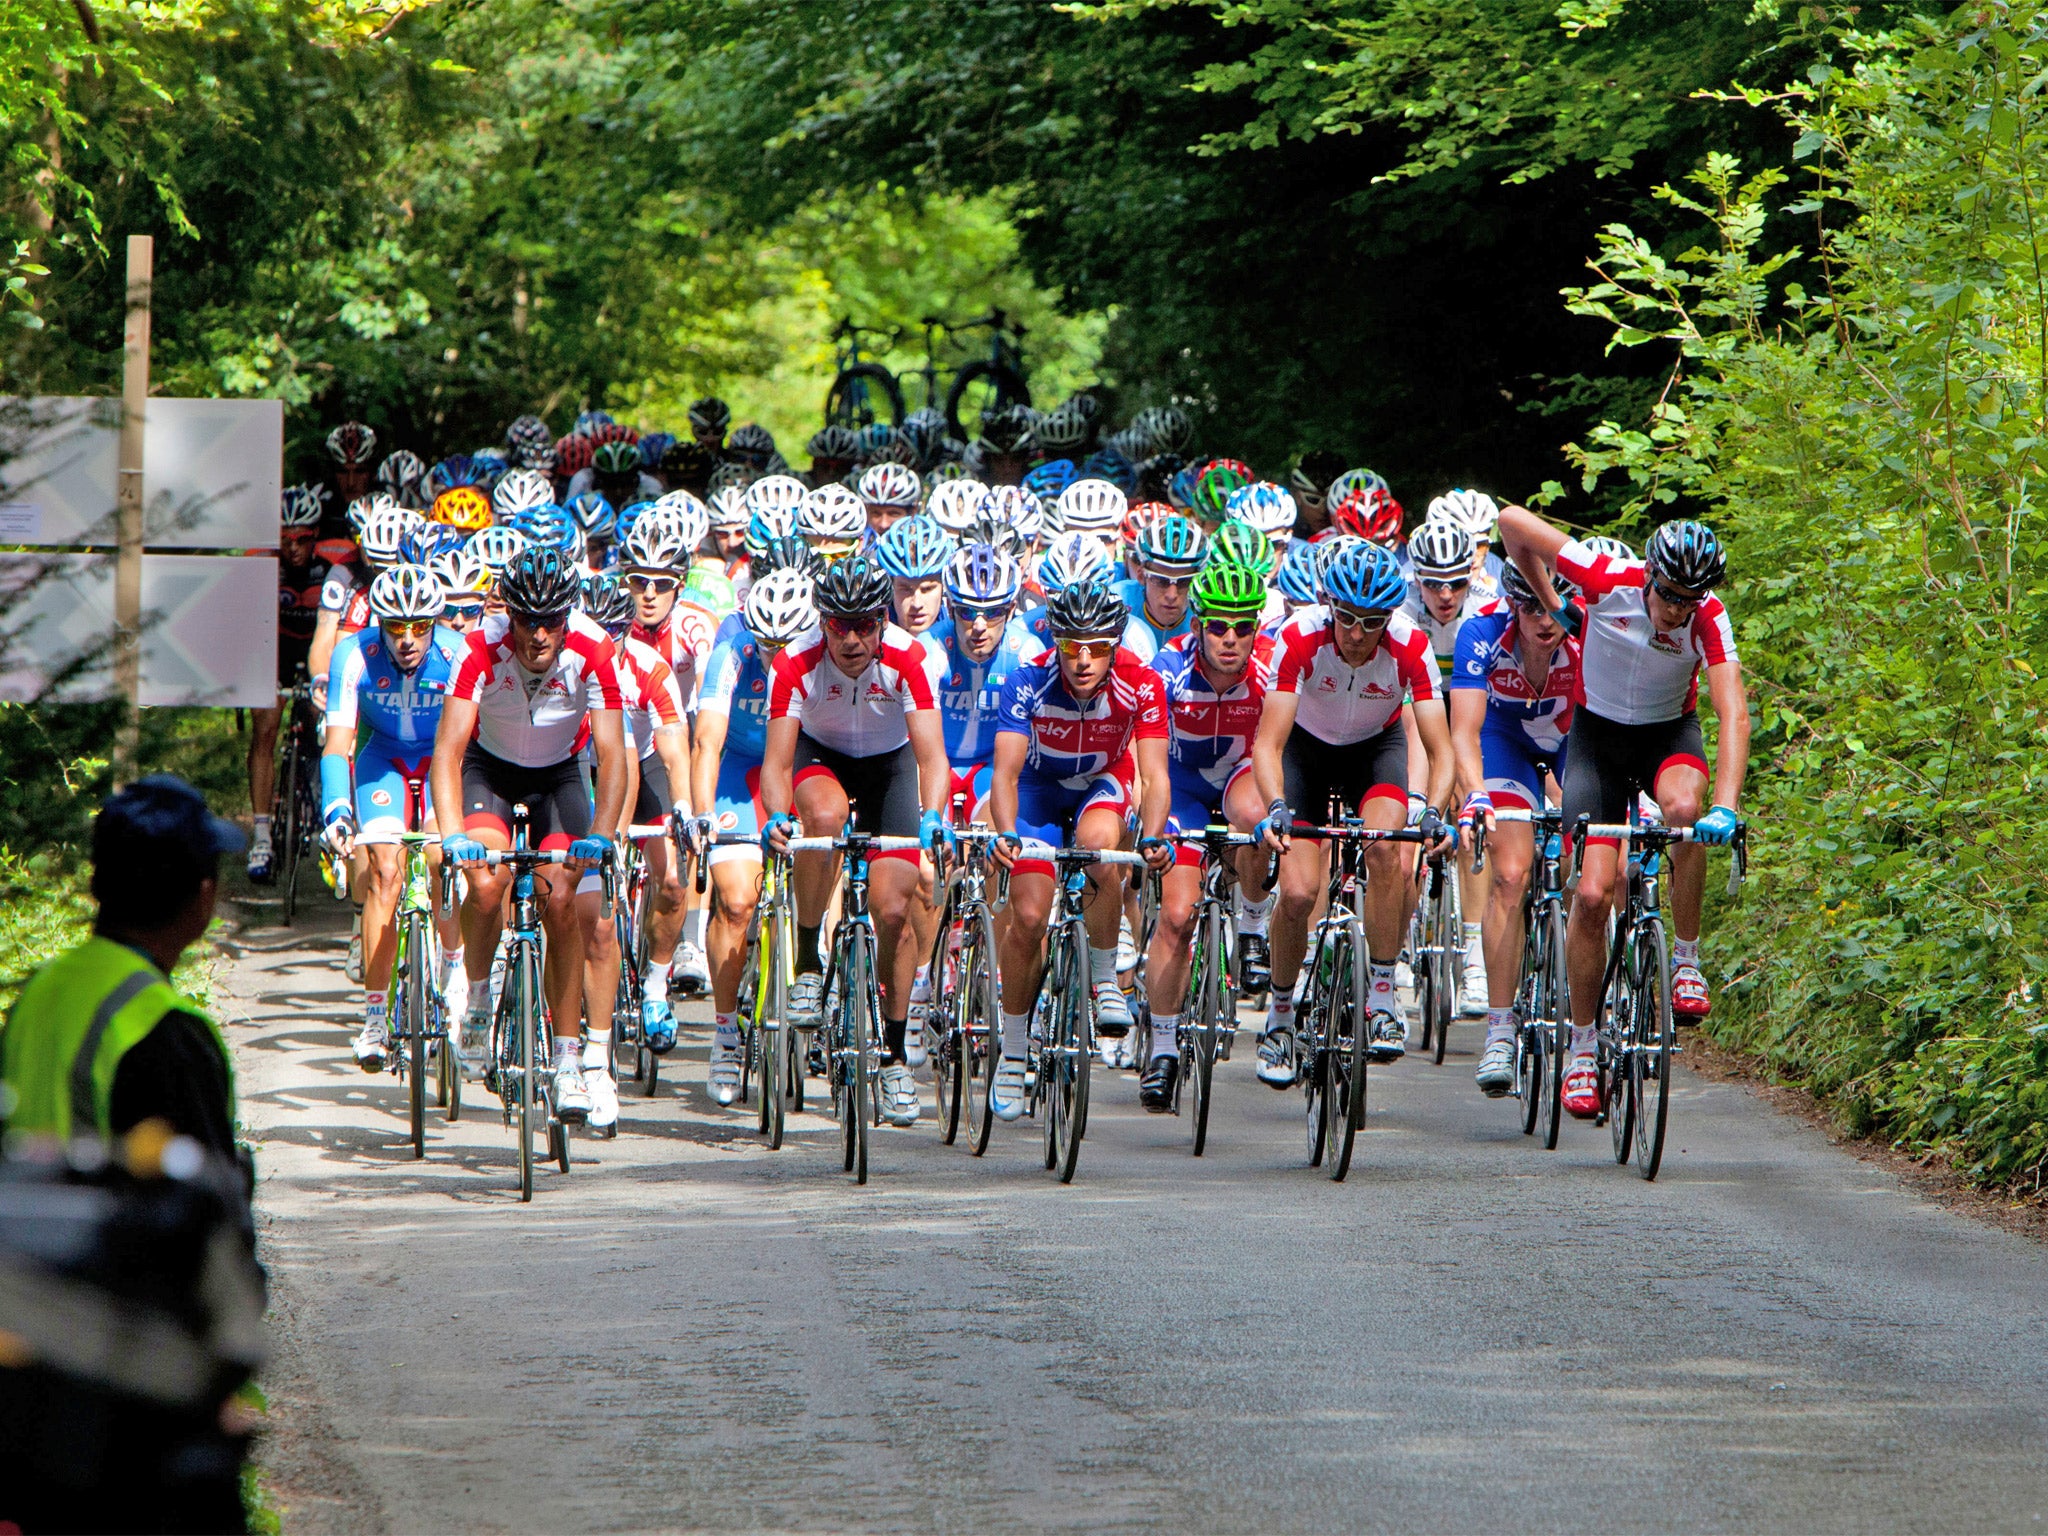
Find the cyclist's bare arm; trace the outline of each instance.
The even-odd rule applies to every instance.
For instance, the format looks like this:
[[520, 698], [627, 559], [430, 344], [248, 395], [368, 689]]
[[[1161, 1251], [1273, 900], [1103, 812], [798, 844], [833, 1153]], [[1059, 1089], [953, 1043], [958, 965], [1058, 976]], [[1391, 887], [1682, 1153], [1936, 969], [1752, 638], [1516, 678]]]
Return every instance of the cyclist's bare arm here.
[[449, 697], [444, 701], [436, 735], [430, 770], [430, 791], [435, 807], [453, 809], [439, 812], [444, 833], [451, 834], [462, 830], [462, 759], [476, 726], [478, 707], [475, 701]]
[[1552, 612], [1562, 605], [1550, 578], [1550, 572], [1569, 537], [1566, 533], [1527, 509], [1511, 505], [1500, 508], [1498, 525], [1505, 552]]
[[615, 826], [627, 804], [626, 795], [627, 761], [630, 754], [625, 741], [622, 710], [614, 709], [592, 709], [589, 715], [597, 765], [594, 825], [600, 827]]
[[1462, 688], [1448, 691], [1449, 721], [1459, 789], [1464, 796], [1483, 789], [1485, 783], [1480, 735], [1487, 708], [1487, 696], [1484, 690]]
[[608, 832], [615, 837], [623, 838], [631, 822], [630, 809], [637, 804], [641, 779], [640, 765], [638, 755], [629, 751], [626, 755], [626, 774], [627, 780], [622, 805], [627, 808], [617, 822], [608, 827], [601, 823], [596, 824], [598, 830]]
[[1141, 837], [1157, 837], [1163, 832], [1170, 807], [1170, 785], [1168, 773], [1168, 741], [1164, 738], [1147, 738], [1134, 743], [1134, 750], [1141, 779], [1139, 812]]
[[[310, 644], [308, 664], [308, 674], [311, 678], [324, 681], [329, 673], [332, 657], [340, 637], [339, 629], [341, 615], [337, 612], [323, 608], [318, 615], [314, 634]], [[316, 689], [317, 703], [325, 708], [324, 686]]]
[[1253, 746], [1253, 772], [1255, 786], [1262, 806], [1269, 806], [1276, 800], [1284, 798], [1284, 779], [1282, 765], [1282, 751], [1295, 723], [1298, 698], [1295, 694], [1268, 690]]
[[714, 804], [718, 766], [728, 732], [728, 717], [722, 713], [701, 708], [696, 718], [691, 754], [691, 805], [708, 812]]
[[1746, 692], [1739, 660], [1731, 659], [1706, 667], [1708, 690], [1717, 718], [1717, 745], [1715, 775], [1711, 788], [1713, 804], [1738, 809], [1749, 757], [1750, 725]]
[[1413, 702], [1410, 706], [1428, 757], [1428, 784], [1425, 792], [1429, 804], [1441, 811], [1449, 810], [1455, 778], [1455, 767], [1445, 706], [1441, 699]]
[[905, 718], [909, 742], [918, 766], [921, 809], [944, 811], [950, 794], [951, 782], [950, 766], [945, 749], [941, 713], [935, 709], [907, 711]]
[[[1014, 835], [1018, 810], [1018, 788], [1019, 776], [1027, 755], [1028, 737], [1016, 732], [998, 732], [994, 741], [989, 805], [991, 822], [996, 831]], [[1012, 858], [1012, 850], [999, 840], [993, 848], [999, 862], [1008, 867]]]
[[675, 809], [687, 819], [699, 802], [694, 794], [686, 726], [678, 725], [658, 727], [654, 733], [655, 751], [667, 771]]
[[767, 815], [790, 814], [793, 804], [794, 753], [800, 727], [796, 717], [785, 717], [767, 722], [759, 784], [762, 806]]

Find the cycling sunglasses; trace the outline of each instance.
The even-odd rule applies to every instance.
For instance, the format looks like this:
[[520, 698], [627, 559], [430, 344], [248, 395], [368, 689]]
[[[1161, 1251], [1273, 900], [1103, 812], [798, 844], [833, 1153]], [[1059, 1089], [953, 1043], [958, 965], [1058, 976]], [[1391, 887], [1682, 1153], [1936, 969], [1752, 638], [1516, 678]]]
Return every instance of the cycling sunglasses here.
[[444, 610], [444, 618], [451, 622], [466, 623], [480, 622], [485, 611], [483, 602], [480, 600], [474, 603], [448, 603]]
[[823, 628], [836, 637], [848, 638], [868, 635], [876, 631], [882, 622], [879, 616], [852, 618], [837, 616], [824, 616]]
[[531, 630], [559, 630], [566, 626], [569, 618], [568, 609], [539, 614], [529, 614], [508, 610], [508, 618], [515, 624]]
[[380, 625], [389, 634], [418, 638], [430, 634], [439, 621], [435, 619], [421, 618], [408, 620], [383, 620]]
[[1222, 638], [1228, 636], [1243, 637], [1256, 633], [1260, 621], [1254, 617], [1238, 620], [1210, 619], [1205, 621], [1204, 627], [1207, 634], [1213, 637]]
[[1468, 590], [1471, 584], [1469, 577], [1452, 579], [1420, 578], [1420, 585], [1427, 590], [1446, 593]]
[[1070, 657], [1086, 656], [1096, 658], [1103, 658], [1113, 655], [1118, 643], [1115, 639], [1084, 639], [1073, 637], [1056, 637], [1055, 646], [1061, 654]]
[[626, 577], [628, 588], [636, 594], [647, 594], [666, 595], [677, 590], [681, 584], [680, 579], [672, 576], [632, 574]]
[[1194, 575], [1170, 575], [1147, 569], [1144, 573], [1144, 579], [1149, 583], [1155, 583], [1174, 590], [1185, 590], [1192, 586]]
[[1655, 578], [1649, 578], [1649, 585], [1656, 594], [1666, 602], [1676, 608], [1695, 608], [1703, 603], [1708, 593], [1693, 594], [1674, 590]]
[[1006, 622], [1014, 608], [1013, 604], [982, 606], [954, 602], [949, 605], [958, 622], [970, 625], [979, 622], [1000, 626]]
[[1387, 628], [1391, 618], [1391, 611], [1356, 612], [1332, 605], [1331, 612], [1333, 620], [1340, 627], [1372, 633]]

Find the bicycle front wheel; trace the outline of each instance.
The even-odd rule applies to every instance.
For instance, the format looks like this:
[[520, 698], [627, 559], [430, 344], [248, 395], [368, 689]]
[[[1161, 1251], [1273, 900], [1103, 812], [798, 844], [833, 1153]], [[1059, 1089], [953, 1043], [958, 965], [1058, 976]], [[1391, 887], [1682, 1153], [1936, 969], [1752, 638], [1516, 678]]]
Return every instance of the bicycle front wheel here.
[[1433, 1045], [1433, 1063], [1441, 1066], [1445, 1056], [1450, 1024], [1460, 1013], [1463, 999], [1464, 951], [1462, 910], [1459, 895], [1459, 873], [1454, 859], [1445, 870], [1438, 908], [1438, 944], [1441, 954], [1439, 985], [1438, 1024]]
[[1544, 1057], [1539, 1122], [1542, 1128], [1544, 1149], [1553, 1151], [1558, 1144], [1562, 1119], [1562, 1083], [1569, 1044], [1571, 1012], [1567, 978], [1566, 921], [1562, 903], [1552, 899], [1543, 918], [1546, 934], [1541, 985]]
[[1323, 1085], [1325, 1141], [1323, 1156], [1325, 1171], [1333, 1181], [1342, 1181], [1347, 1175], [1366, 1100], [1367, 1049], [1370, 1039], [1369, 982], [1362, 934], [1350, 930], [1342, 938], [1329, 1012], [1329, 1039], [1323, 1054], [1324, 1081]]
[[1046, 1132], [1046, 1161], [1061, 1183], [1071, 1183], [1077, 1167], [1080, 1145], [1085, 1135], [1090, 1072], [1093, 1052], [1093, 990], [1088, 983], [1087, 938], [1080, 917], [1070, 918], [1056, 969], [1049, 970], [1048, 984], [1057, 981], [1054, 1027], [1041, 1071], [1051, 1076]]
[[539, 1013], [539, 985], [531, 957], [522, 947], [507, 970], [506, 993], [512, 1000], [513, 1018], [516, 1031], [516, 1061], [519, 1078], [516, 1113], [516, 1131], [519, 1148], [520, 1197], [523, 1203], [532, 1200], [534, 1180], [535, 1142], [541, 1107], [537, 1103], [537, 1021]]
[[423, 1160], [426, 1105], [428, 1011], [428, 927], [424, 916], [409, 913], [404, 924], [401, 1004], [396, 1011], [403, 1032], [407, 1063], [410, 1132], [414, 1158]]
[[868, 1059], [872, 1021], [869, 1016], [870, 971], [866, 947], [857, 934], [842, 953], [839, 974], [840, 995], [838, 1037], [834, 1044], [839, 1057], [836, 1069], [839, 1081], [838, 1106], [841, 1119], [843, 1170], [853, 1174], [857, 1184], [866, 1183], [870, 1108], [873, 1090]]
[[1183, 1091], [1188, 1095], [1192, 1156], [1201, 1157], [1206, 1149], [1214, 1071], [1219, 1039], [1224, 1027], [1223, 1013], [1231, 1002], [1223, 984], [1222, 959], [1228, 941], [1220, 908], [1212, 911], [1196, 961], [1193, 995], [1196, 1005], [1188, 1046], [1183, 1052]]
[[873, 362], [855, 362], [841, 370], [830, 386], [825, 406], [826, 425], [837, 425], [856, 430], [884, 419], [891, 427], [900, 426], [905, 413], [900, 383], [886, 367]]
[[1631, 981], [1637, 1037], [1631, 1060], [1631, 1085], [1636, 1114], [1634, 1145], [1636, 1165], [1644, 1180], [1653, 1180], [1659, 1171], [1666, 1133], [1671, 1063], [1675, 1044], [1675, 1025], [1671, 1007], [1669, 959], [1662, 922], [1653, 916], [1637, 926]]
[[1605, 1109], [1616, 1163], [1626, 1163], [1632, 1154], [1635, 1116], [1634, 1077], [1630, 1059], [1636, 1046], [1637, 1030], [1627, 964], [1614, 966], [1604, 1005], [1606, 1012], [1598, 1042], [1598, 1065]]
[[287, 717], [287, 746], [274, 802], [282, 801], [274, 821], [282, 833], [282, 840], [274, 845], [277, 864], [273, 877], [279, 884], [282, 903], [282, 926], [291, 927], [295, 917], [301, 831], [300, 822], [302, 797], [298, 782], [300, 767], [299, 733], [292, 718]]
[[970, 1149], [976, 1157], [985, 1154], [994, 1120], [989, 1101], [1000, 1052], [1000, 1015], [995, 974], [996, 956], [992, 920], [984, 909], [970, 927], [960, 958], [961, 973], [960, 1000], [957, 1016], [962, 1069], [961, 1097], [968, 1128]]

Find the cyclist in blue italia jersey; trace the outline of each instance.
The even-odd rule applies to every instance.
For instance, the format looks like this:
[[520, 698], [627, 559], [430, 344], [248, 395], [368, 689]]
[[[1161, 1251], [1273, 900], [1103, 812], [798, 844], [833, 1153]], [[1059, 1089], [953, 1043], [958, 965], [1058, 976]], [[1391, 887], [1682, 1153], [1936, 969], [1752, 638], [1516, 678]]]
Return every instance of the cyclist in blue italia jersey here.
[[[387, 998], [396, 945], [394, 920], [403, 869], [402, 832], [433, 829], [428, 775], [441, 709], [466, 649], [464, 640], [439, 622], [447, 600], [440, 581], [426, 567], [400, 564], [378, 574], [367, 595], [373, 624], [346, 638], [336, 650], [329, 672], [326, 723], [321, 763], [324, 839], [342, 857], [360, 843], [369, 857], [363, 904], [365, 1021], [353, 1048], [365, 1072], [384, 1069], [387, 1043]], [[444, 919], [443, 940], [457, 966], [461, 958], [459, 933]], [[357, 752], [359, 729], [366, 738]]]
[[709, 1085], [718, 1104], [729, 1105], [738, 1097], [742, 1068], [736, 1013], [746, 932], [759, 897], [761, 874], [759, 778], [765, 746], [771, 662], [784, 646], [817, 625], [810, 573], [785, 566], [765, 573], [750, 584], [741, 612], [742, 628], [722, 633], [706, 665], [697, 710], [692, 756], [693, 804], [713, 809], [695, 821], [700, 843], [714, 833], [744, 835], [747, 841], [717, 845], [707, 856], [714, 897], [705, 937], [715, 1015]]

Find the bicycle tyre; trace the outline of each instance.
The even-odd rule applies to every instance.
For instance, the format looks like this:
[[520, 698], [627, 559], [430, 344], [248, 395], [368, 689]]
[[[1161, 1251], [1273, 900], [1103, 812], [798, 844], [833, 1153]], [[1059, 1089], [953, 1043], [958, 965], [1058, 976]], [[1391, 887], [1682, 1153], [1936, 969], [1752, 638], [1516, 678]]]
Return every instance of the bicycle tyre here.
[[1671, 1006], [1669, 957], [1661, 918], [1651, 917], [1638, 925], [1634, 983], [1637, 1044], [1631, 1058], [1631, 1087], [1636, 1109], [1635, 1144], [1636, 1167], [1646, 1181], [1655, 1179], [1660, 1168], [1667, 1127], [1671, 1061], [1675, 1044], [1675, 1023]]
[[[460, 1122], [462, 1106], [463, 1071], [457, 1055], [457, 1039], [445, 1029], [445, 1012], [444, 1025], [438, 1036], [437, 1073], [440, 1080], [439, 1103], [447, 1123], [454, 1124]], [[436, 1006], [442, 1006], [437, 995]]]
[[1545, 960], [1547, 979], [1543, 986], [1548, 1011], [1539, 1016], [1549, 1022], [1545, 1047], [1544, 1078], [1540, 1088], [1542, 1096], [1541, 1117], [1544, 1150], [1556, 1150], [1562, 1123], [1562, 1085], [1571, 1025], [1566, 946], [1566, 920], [1561, 900], [1549, 901], [1545, 924], [1548, 935]]
[[1541, 1098], [1546, 1071], [1543, 1026], [1546, 959], [1543, 950], [1548, 928], [1536, 910], [1525, 903], [1523, 910], [1525, 929], [1515, 996], [1516, 1018], [1515, 1051], [1516, 1085], [1522, 1134], [1532, 1136], [1541, 1120]]
[[522, 945], [507, 973], [506, 994], [512, 997], [516, 1036], [516, 1057], [519, 1079], [516, 1113], [516, 1133], [519, 1146], [520, 1197], [522, 1202], [532, 1201], [535, 1154], [534, 1142], [537, 1066], [535, 1054], [537, 998], [528, 993], [529, 973], [528, 958]]
[[1444, 874], [1438, 902], [1438, 941], [1440, 968], [1438, 1008], [1438, 1023], [1433, 1044], [1433, 1064], [1440, 1065], [1444, 1062], [1451, 1022], [1459, 1016], [1462, 1005], [1463, 959], [1462, 923], [1458, 895], [1458, 870], [1454, 859], [1449, 859]]
[[1046, 1124], [1047, 1166], [1062, 1184], [1071, 1183], [1078, 1165], [1079, 1150], [1086, 1131], [1089, 1082], [1093, 1054], [1092, 989], [1087, 983], [1086, 934], [1079, 916], [1068, 919], [1068, 935], [1062, 947], [1060, 985], [1056, 999], [1050, 1068], [1052, 1088]]
[[992, 920], [985, 908], [975, 921], [959, 961], [966, 981], [960, 1039], [963, 1058], [963, 1099], [973, 1156], [982, 1156], [988, 1146], [995, 1117], [989, 1103], [1000, 1055], [1001, 1018], [996, 995], [995, 968], [996, 954]]
[[1635, 1039], [1632, 1002], [1625, 965], [1617, 966], [1605, 1000], [1606, 1020], [1599, 1044], [1598, 1068], [1603, 1091], [1603, 1107], [1608, 1118], [1615, 1163], [1626, 1163], [1631, 1157], [1634, 1128], [1633, 1078], [1628, 1059]]
[[273, 877], [280, 885], [282, 927], [293, 926], [296, 908], [296, 889], [299, 858], [299, 830], [300, 798], [297, 780], [300, 746], [295, 703], [292, 715], [287, 720], [287, 740], [284, 762], [272, 802], [279, 808], [273, 815], [274, 823], [282, 826], [282, 841], [275, 845], [279, 865]]
[[[975, 359], [961, 366], [948, 388], [943, 409], [949, 435], [959, 441], [968, 442], [979, 436], [980, 411], [1015, 404], [1028, 406], [1032, 403], [1029, 385], [1020, 373], [1006, 364], [986, 359]], [[961, 422], [962, 404], [975, 406], [972, 424]]]
[[874, 1085], [870, 1070], [869, 1045], [872, 1028], [871, 1005], [873, 982], [872, 962], [862, 933], [852, 949], [853, 960], [844, 988], [849, 1000], [848, 1050], [852, 1067], [850, 1112], [848, 1118], [850, 1141], [850, 1168], [857, 1184], [864, 1185], [868, 1177], [869, 1127], [875, 1101]]
[[1326, 1116], [1325, 1173], [1335, 1183], [1347, 1176], [1365, 1105], [1370, 1018], [1367, 961], [1360, 931], [1346, 930], [1331, 1008], [1333, 1040], [1324, 1055]]
[[405, 953], [399, 1014], [407, 1039], [409, 1131], [415, 1160], [425, 1158], [427, 1006], [426, 952], [426, 923], [419, 915], [409, 915], [405, 925]]
[[1197, 953], [1197, 1025], [1193, 1032], [1191, 1060], [1184, 1062], [1184, 1081], [1192, 1096], [1191, 1155], [1201, 1157], [1206, 1148], [1212, 1098], [1213, 1076], [1226, 996], [1222, 981], [1220, 961], [1227, 941], [1220, 909], [1212, 909], [1203, 943]]
[[901, 386], [895, 375], [881, 364], [864, 361], [851, 364], [840, 370], [829, 386], [824, 408], [825, 423], [857, 430], [878, 420], [871, 391], [879, 391], [881, 401], [887, 408], [889, 426], [899, 427], [904, 419], [905, 409]]
[[1324, 981], [1332, 966], [1326, 955], [1327, 940], [1319, 930], [1314, 936], [1315, 946], [1304, 960], [1309, 968], [1309, 988], [1297, 1011], [1295, 1056], [1297, 1080], [1303, 1087], [1309, 1167], [1320, 1167], [1323, 1160], [1327, 1106], [1324, 1100], [1323, 1056], [1330, 1038], [1329, 1012], [1330, 1000]]
[[[1433, 903], [1425, 885], [1409, 924], [1409, 953], [1420, 1033], [1419, 1048], [1426, 1052], [1433, 1042], [1435, 970], [1431, 963], [1432, 915]], [[1420, 866], [1426, 877], [1427, 863]]]

